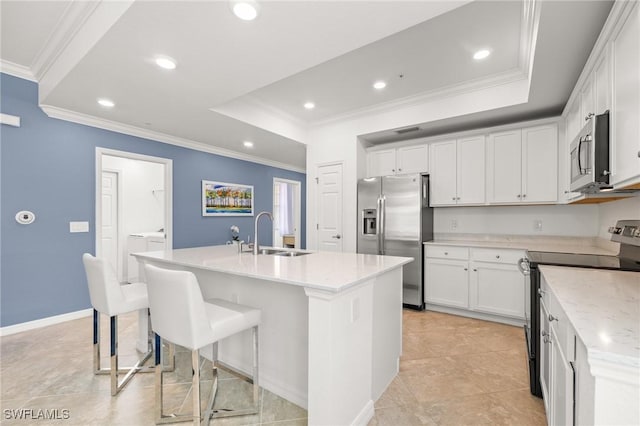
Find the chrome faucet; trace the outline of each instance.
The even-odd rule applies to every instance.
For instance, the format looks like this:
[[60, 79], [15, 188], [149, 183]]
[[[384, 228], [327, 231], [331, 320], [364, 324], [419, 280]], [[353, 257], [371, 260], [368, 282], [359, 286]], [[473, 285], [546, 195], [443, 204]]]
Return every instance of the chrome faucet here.
[[254, 255], [258, 255], [259, 251], [258, 236], [258, 223], [261, 216], [266, 215], [267, 215], [272, 222], [273, 222], [273, 217], [271, 213], [266, 211], [263, 211], [258, 214], [255, 219], [254, 228], [254, 232], [253, 253]]

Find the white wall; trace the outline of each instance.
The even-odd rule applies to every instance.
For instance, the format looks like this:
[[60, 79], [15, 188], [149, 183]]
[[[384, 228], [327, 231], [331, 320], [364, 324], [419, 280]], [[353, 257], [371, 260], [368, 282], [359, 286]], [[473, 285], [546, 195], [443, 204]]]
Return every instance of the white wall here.
[[[527, 235], [582, 236], [596, 236], [598, 232], [598, 205], [541, 205], [539, 206], [501, 206], [479, 207], [451, 207], [434, 209], [434, 232], [439, 233], [480, 234]], [[538, 219], [542, 221], [542, 230], [535, 230], [535, 223]], [[452, 229], [452, 223], [455, 219], [457, 223], [456, 229]]]
[[627, 220], [631, 219], [636, 220], [640, 220], [640, 194], [630, 198], [607, 203], [599, 204], [599, 211], [598, 234], [599, 237], [609, 239], [610, 235], [607, 231], [609, 227], [615, 225], [616, 220]]
[[104, 155], [102, 160], [103, 169], [120, 171], [122, 182], [122, 214], [121, 235], [125, 236], [133, 233], [157, 231], [164, 226], [164, 166], [161, 164]]

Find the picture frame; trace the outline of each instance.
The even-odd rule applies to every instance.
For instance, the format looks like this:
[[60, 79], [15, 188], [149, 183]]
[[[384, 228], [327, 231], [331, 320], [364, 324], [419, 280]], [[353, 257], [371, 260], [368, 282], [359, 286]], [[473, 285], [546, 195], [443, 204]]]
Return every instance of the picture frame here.
[[202, 216], [254, 216], [254, 187], [251, 185], [247, 185], [214, 181], [202, 180], [202, 190], [201, 194], [202, 202]]

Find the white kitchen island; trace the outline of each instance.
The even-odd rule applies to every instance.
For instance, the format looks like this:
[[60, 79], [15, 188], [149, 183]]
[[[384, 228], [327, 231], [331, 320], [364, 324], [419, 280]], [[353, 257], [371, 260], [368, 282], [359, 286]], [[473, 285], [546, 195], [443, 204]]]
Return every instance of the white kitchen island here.
[[[260, 385], [286, 399], [307, 408], [309, 425], [335, 425], [366, 424], [374, 414], [373, 405], [397, 374], [402, 345], [402, 266], [413, 260], [409, 258], [345, 253], [319, 252], [295, 257], [238, 253], [237, 247], [227, 245], [170, 250], [134, 254], [138, 261], [166, 268], [192, 271], [197, 277], [205, 298], [219, 298], [259, 308], [263, 311], [260, 332]], [[250, 333], [229, 338], [220, 343], [219, 356], [222, 361], [242, 371], [251, 372]], [[140, 323], [140, 346], [146, 347], [146, 319]]]

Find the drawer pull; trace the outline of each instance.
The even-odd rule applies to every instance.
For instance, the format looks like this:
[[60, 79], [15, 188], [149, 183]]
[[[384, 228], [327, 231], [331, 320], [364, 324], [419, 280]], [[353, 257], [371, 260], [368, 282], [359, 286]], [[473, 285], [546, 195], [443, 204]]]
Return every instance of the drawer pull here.
[[496, 257], [495, 255], [496, 259], [500, 259], [500, 255], [496, 255]]
[[543, 337], [547, 336], [550, 334], [546, 331], [542, 331], [541, 334]]
[[538, 291], [538, 295], [541, 297], [543, 297], [545, 293], [545, 291], [543, 291], [543, 290], [539, 288]]
[[558, 318], [553, 316], [552, 314], [549, 314], [548, 317], [549, 322], [556, 321], [558, 321]]
[[444, 252], [444, 255], [448, 255], [448, 252]]

